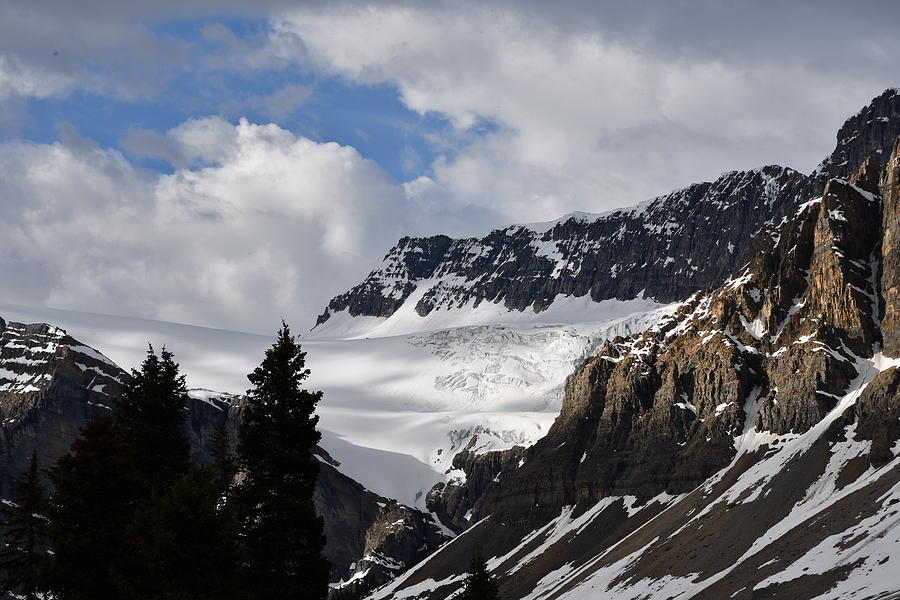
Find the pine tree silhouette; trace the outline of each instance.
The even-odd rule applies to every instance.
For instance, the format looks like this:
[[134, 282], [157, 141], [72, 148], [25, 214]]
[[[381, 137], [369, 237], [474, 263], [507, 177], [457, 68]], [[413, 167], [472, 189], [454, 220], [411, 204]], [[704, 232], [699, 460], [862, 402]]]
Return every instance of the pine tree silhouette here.
[[499, 600], [499, 586], [495, 577], [488, 571], [486, 561], [480, 554], [476, 554], [471, 560], [468, 573], [465, 579], [463, 592], [457, 597], [461, 600]]
[[158, 357], [151, 346], [140, 370], [132, 370], [131, 376], [124, 386], [120, 397], [115, 404], [115, 420], [125, 439], [139, 478], [145, 484], [147, 496], [155, 490], [164, 490], [188, 471], [189, 459], [189, 443], [185, 430], [187, 394], [185, 376], [179, 373], [179, 367], [170, 351], [164, 348]]
[[50, 589], [57, 597], [78, 600], [177, 598], [238, 598], [231, 574], [238, 565], [236, 531], [225, 513], [217, 510], [223, 490], [211, 468], [203, 469], [191, 465], [185, 423], [186, 385], [172, 354], [163, 348], [159, 356], [150, 348], [140, 370], [133, 370], [114, 406], [113, 415], [102, 415], [90, 423], [50, 473], [55, 489], [51, 496], [50, 519], [50, 538], [54, 551], [47, 578]]
[[98, 416], [87, 425], [72, 445], [70, 451], [59, 459], [49, 474], [54, 487], [49, 503], [49, 537], [54, 554], [49, 562], [47, 585], [53, 596], [70, 600], [119, 600], [117, 588], [132, 550], [125, 541], [125, 533], [131, 520], [140, 488], [123, 439], [111, 415]]
[[2, 510], [4, 547], [0, 551], [0, 568], [3, 574], [3, 582], [0, 593], [16, 592], [17, 596], [28, 600], [37, 600], [40, 586], [39, 579], [42, 568], [47, 531], [47, 521], [45, 515], [45, 491], [40, 481], [36, 452], [33, 452], [27, 470], [16, 482], [16, 491], [15, 502], [5, 505]]
[[235, 524], [228, 511], [217, 509], [224, 490], [217, 480], [214, 468], [192, 466], [187, 473], [163, 492], [157, 492], [147, 506], [137, 511], [133, 518], [128, 538], [137, 550], [143, 567], [138, 573], [141, 577], [132, 582], [131, 590], [124, 596], [135, 598], [165, 598], [199, 600], [226, 600], [253, 597], [241, 589], [236, 573], [240, 558]]
[[266, 353], [263, 361], [248, 377], [252, 385], [242, 417], [237, 454], [244, 479], [235, 490], [247, 559], [246, 575], [256, 583], [258, 596], [269, 600], [288, 599], [321, 600], [327, 596], [330, 566], [321, 553], [324, 546], [323, 521], [316, 513], [312, 500], [320, 466], [312, 453], [321, 436], [316, 427], [319, 418], [313, 414], [322, 392], [310, 392], [300, 386], [310, 373], [305, 366], [305, 355], [283, 321], [275, 343]]
[[228, 432], [222, 427], [218, 427], [215, 431], [212, 440], [211, 449], [211, 453], [213, 460], [211, 467], [216, 481], [222, 489], [223, 493], [228, 490], [238, 470], [235, 456], [232, 450], [231, 443]]

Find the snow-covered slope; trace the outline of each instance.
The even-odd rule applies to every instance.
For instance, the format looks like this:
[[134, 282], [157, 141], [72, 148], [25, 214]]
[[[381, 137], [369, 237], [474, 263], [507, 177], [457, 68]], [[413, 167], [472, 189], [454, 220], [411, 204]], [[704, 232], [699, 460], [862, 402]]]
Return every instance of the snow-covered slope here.
[[0, 317], [23, 323], [47, 323], [61, 327], [78, 340], [100, 350], [118, 365], [127, 370], [138, 367], [144, 359], [149, 343], [158, 349], [164, 345], [173, 352], [187, 374], [188, 385], [192, 388], [202, 388], [237, 394], [244, 393], [248, 386], [246, 375], [260, 361], [264, 351], [273, 342], [272, 337], [152, 320], [37, 307], [28, 307], [0, 302]]
[[469, 301], [458, 307], [449, 307], [431, 312], [424, 316], [419, 315], [415, 308], [421, 299], [434, 285], [433, 279], [417, 282], [415, 289], [401, 306], [388, 317], [364, 316], [353, 317], [345, 311], [336, 314], [330, 319], [307, 334], [308, 339], [345, 339], [395, 336], [425, 331], [481, 325], [494, 325], [498, 324], [518, 326], [571, 325], [606, 322], [653, 310], [661, 306], [658, 302], [645, 298], [641, 292], [634, 299], [626, 300], [609, 299], [597, 302], [586, 296], [578, 297], [561, 295], [547, 310], [536, 312], [532, 310], [510, 311], [502, 303]]
[[[593, 322], [545, 324], [534, 323], [476, 325], [365, 339], [325, 340], [321, 334], [302, 342], [312, 374], [308, 386], [326, 392], [319, 409], [322, 446], [341, 464], [340, 470], [376, 493], [422, 508], [430, 487], [453, 476], [451, 460], [477, 434], [480, 452], [531, 444], [544, 435], [558, 413], [565, 379], [604, 339], [640, 331], [669, 310], [650, 301], [638, 301], [593, 303], [579, 311], [551, 313], [561, 319], [593, 317]], [[271, 337], [163, 322], [68, 311], [0, 304], [0, 316], [20, 322], [51, 322], [104, 353], [125, 369], [139, 365], [148, 343], [171, 349], [187, 376], [189, 387], [240, 394], [248, 387], [246, 376], [260, 361]]]
[[[487, 562], [490, 569], [504, 576], [505, 591], [522, 600], [592, 600], [600, 597], [618, 600], [754, 598], [758, 597], [835, 599], [860, 598], [886, 600], [900, 598], [900, 577], [890, 563], [900, 554], [900, 527], [897, 506], [900, 501], [900, 443], [894, 444], [890, 461], [873, 467], [867, 459], [873, 442], [857, 434], [859, 423], [852, 410], [878, 375], [900, 366], [900, 361], [877, 354], [872, 359], [858, 359], [856, 366], [860, 374], [827, 417], [806, 433], [781, 435], [759, 432], [751, 425], [733, 439], [737, 454], [727, 466], [692, 492], [678, 495], [665, 494], [641, 501], [634, 496], [608, 496], [588, 507], [565, 505], [554, 519], [528, 532], [505, 534], [507, 547]], [[435, 579], [428, 561], [372, 595], [372, 600], [442, 597], [462, 586], [462, 573]], [[478, 523], [431, 559], [440, 565], [440, 554], [466, 548], [461, 554], [485, 547], [485, 536], [499, 538], [497, 518], [489, 517]], [[518, 578], [535, 584], [517, 585]]]

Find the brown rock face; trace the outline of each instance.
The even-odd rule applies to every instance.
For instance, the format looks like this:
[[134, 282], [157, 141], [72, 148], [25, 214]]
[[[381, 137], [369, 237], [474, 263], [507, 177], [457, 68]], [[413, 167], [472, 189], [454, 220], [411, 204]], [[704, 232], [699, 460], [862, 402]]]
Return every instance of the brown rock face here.
[[878, 467], [882, 466], [894, 458], [891, 448], [900, 437], [900, 368], [894, 367], [879, 374], [866, 388], [864, 392], [853, 408], [858, 423], [856, 431], [858, 439], [865, 439], [873, 441], [869, 458], [872, 465]]
[[[743, 266], [720, 287], [695, 294], [671, 316], [643, 333], [610, 341], [569, 378], [561, 412], [547, 436], [525, 451], [519, 463], [502, 463], [488, 454], [458, 466], [468, 473], [481, 470], [480, 481], [497, 472], [494, 486], [454, 490], [454, 513], [468, 509], [477, 525], [425, 563], [406, 583], [428, 591], [430, 598], [451, 597], [459, 586], [451, 576], [468, 553], [482, 549], [497, 557], [496, 573], [506, 575], [507, 598], [519, 598], [541, 589], [542, 598], [634, 596], [635, 589], [654, 597], [810, 599], [824, 594], [852, 575], [862, 579], [897, 555], [890, 549], [872, 559], [875, 545], [894, 528], [900, 476], [900, 367], [884, 368], [879, 349], [897, 355], [900, 318], [900, 193], [900, 138], [889, 161], [866, 160], [848, 180], [830, 179], [821, 194], [757, 233], [742, 261]], [[843, 554], [847, 557], [819, 571], [817, 557]]]
[[452, 480], [447, 484], [439, 483], [432, 488], [426, 498], [426, 507], [434, 513], [442, 523], [457, 532], [463, 531], [473, 523], [472, 516], [476, 511], [481, 514], [481, 504], [485, 496], [510, 472], [514, 471], [525, 454], [525, 449], [519, 445], [507, 450], [490, 452], [479, 454], [471, 449], [477, 447], [478, 436], [474, 435], [466, 448], [455, 455], [452, 462], [453, 468], [464, 471], [466, 475], [465, 483], [461, 484]]
[[897, 139], [891, 158], [883, 172], [882, 181], [883, 208], [882, 227], [883, 231], [882, 254], [881, 294], [884, 305], [884, 314], [882, 326], [884, 353], [892, 357], [900, 357], [900, 138]]
[[873, 254], [881, 236], [881, 203], [875, 195], [863, 193], [849, 184], [833, 179], [826, 186], [820, 206], [813, 243], [815, 248], [809, 274], [809, 284], [804, 311], [810, 319], [832, 326], [853, 352], [861, 356], [871, 356], [873, 342], [877, 334], [872, 314], [877, 310], [872, 289], [867, 289], [873, 277], [872, 265], [876, 258]]

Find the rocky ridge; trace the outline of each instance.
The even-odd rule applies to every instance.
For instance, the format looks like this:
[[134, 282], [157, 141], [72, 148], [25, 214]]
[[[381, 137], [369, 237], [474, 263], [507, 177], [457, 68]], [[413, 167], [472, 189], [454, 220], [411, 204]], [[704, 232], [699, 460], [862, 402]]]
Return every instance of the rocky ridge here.
[[101, 411], [107, 410], [112, 400], [118, 393], [125, 373], [102, 354], [70, 337], [61, 329], [45, 324], [25, 324], [6, 321], [0, 318], [0, 441], [0, 494], [7, 497], [12, 493], [15, 479], [27, 464], [33, 450], [37, 450], [41, 465], [47, 465], [66, 452], [83, 424]]
[[490, 302], [511, 311], [544, 311], [561, 297], [590, 297], [593, 301], [632, 299], [642, 295], [665, 303], [683, 300], [697, 290], [717, 286], [740, 266], [753, 235], [766, 223], [790, 215], [802, 201], [820, 195], [829, 178], [848, 178], [867, 156], [882, 165], [887, 161], [895, 137], [900, 134], [900, 93], [889, 88], [840, 128], [836, 148], [810, 176], [779, 165], [726, 173], [713, 182], [699, 183], [654, 199], [639, 206], [602, 215], [572, 214], [552, 223], [510, 226], [495, 230], [481, 238], [452, 239], [446, 236], [401, 239], [361, 284], [332, 299], [317, 321], [317, 328], [328, 331], [329, 323], [361, 316], [389, 317], [407, 302], [422, 318], [436, 311], [469, 310]]
[[764, 226], [752, 240], [744, 261], [720, 287], [692, 295], [675, 314], [639, 335], [611, 340], [568, 380], [562, 411], [547, 436], [515, 457], [486, 454], [474, 460], [459, 459], [467, 478], [462, 490], [433, 490], [430, 505], [457, 530], [478, 523], [420, 567], [372, 596], [380, 598], [444, 597], [460, 587], [459, 563], [477, 548], [493, 558], [488, 564], [505, 579], [505, 598], [585, 598], [602, 591], [617, 598], [662, 597], [693, 598], [791, 598], [844, 597], [851, 591], [885, 599], [900, 588], [881, 575], [899, 535], [891, 530], [900, 491], [900, 360], [889, 340], [896, 335], [896, 198], [900, 141], [884, 168], [875, 155], [865, 159], [848, 179], [829, 179], [820, 195]]

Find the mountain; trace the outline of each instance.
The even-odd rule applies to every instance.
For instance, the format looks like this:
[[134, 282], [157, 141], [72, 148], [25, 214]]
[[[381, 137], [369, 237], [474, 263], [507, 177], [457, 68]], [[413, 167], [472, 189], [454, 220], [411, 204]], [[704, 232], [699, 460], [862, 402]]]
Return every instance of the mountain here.
[[[334, 598], [355, 598], [386, 582], [372, 597], [446, 597], [459, 588], [462, 568], [477, 549], [503, 579], [504, 598], [607, 597], [812, 597], [845, 580], [889, 599], [890, 585], [877, 583], [897, 541], [891, 522], [896, 484], [897, 373], [900, 315], [897, 160], [887, 161], [900, 127], [900, 94], [889, 89], [842, 126], [835, 151], [810, 175], [775, 166], [724, 175], [630, 209], [602, 215], [574, 214], [548, 224], [506, 226], [478, 239], [407, 238], [358, 286], [332, 300], [313, 332], [302, 341], [311, 371], [309, 386], [326, 392], [319, 406], [322, 474], [315, 501], [325, 516]], [[190, 400], [190, 431], [195, 457], [204, 459], [213, 426], [225, 424], [233, 434], [246, 379], [272, 338], [170, 323], [0, 304], [12, 332], [0, 352], [0, 400], [6, 487], [35, 447], [46, 464], [65, 450], [81, 423], [110, 403], [128, 368], [139, 363], [148, 340], [173, 350], [193, 388]]]
[[[741, 265], [753, 235], [768, 221], [788, 216], [802, 202], [819, 194], [830, 177], [847, 178], [869, 156], [882, 165], [887, 160], [893, 139], [900, 133], [900, 92], [889, 88], [839, 129], [836, 147], [812, 174], [806, 175], [789, 168], [774, 166], [725, 173], [713, 182], [698, 183], [631, 208], [598, 215], [576, 212], [549, 223], [507, 226], [480, 237], [453, 239], [442, 235], [420, 238], [404, 237], [360, 284], [332, 299], [318, 319], [313, 332], [324, 337], [390, 335], [434, 328], [526, 318], [540, 322], [592, 320], [590, 303], [647, 298], [666, 303], [683, 300], [696, 291], [719, 285]], [[574, 314], [570, 308], [576, 298], [594, 301], [580, 304]], [[545, 314], [555, 306], [560, 314]]]
[[900, 249], [900, 137], [896, 137], [888, 157], [869, 155], [848, 179], [830, 178], [820, 194], [764, 226], [751, 240], [743, 263], [718, 288], [693, 294], [670, 315], [642, 333], [610, 340], [568, 380], [561, 412], [546, 436], [528, 448], [459, 458], [464, 475], [451, 489], [436, 489], [429, 504], [464, 533], [412, 571], [373, 594], [372, 598], [444, 598], [461, 588], [463, 566], [475, 551], [491, 558], [487, 565], [502, 579], [503, 597], [520, 599], [755, 598], [900, 598], [900, 580], [891, 566], [900, 545], [896, 506], [900, 503]]
[[72, 338], [59, 328], [44, 324], [26, 325], [0, 319], [0, 441], [0, 494], [8, 498], [13, 491], [15, 479], [25, 468], [33, 450], [38, 450], [41, 466], [46, 466], [68, 450], [80, 427], [91, 417], [108, 408], [123, 382], [124, 372], [102, 354]]
[[[37, 451], [41, 468], [48, 467], [67, 451], [83, 426], [93, 417], [109, 410], [129, 374], [100, 352], [76, 340], [59, 327], [43, 324], [24, 324], [0, 319], [0, 441], [0, 498], [12, 497], [16, 478], [26, 469], [33, 450]], [[318, 448], [321, 470], [315, 495], [317, 510], [324, 518], [327, 541], [325, 553], [331, 562], [334, 598], [356, 598], [364, 592], [390, 580], [443, 543], [449, 534], [432, 516], [372, 492], [339, 471], [339, 464], [324, 449]], [[202, 389], [191, 389], [186, 408], [186, 426], [193, 458], [201, 463], [209, 462], [214, 431], [222, 426], [235, 437], [240, 423], [241, 397]]]

